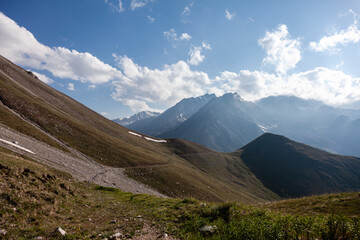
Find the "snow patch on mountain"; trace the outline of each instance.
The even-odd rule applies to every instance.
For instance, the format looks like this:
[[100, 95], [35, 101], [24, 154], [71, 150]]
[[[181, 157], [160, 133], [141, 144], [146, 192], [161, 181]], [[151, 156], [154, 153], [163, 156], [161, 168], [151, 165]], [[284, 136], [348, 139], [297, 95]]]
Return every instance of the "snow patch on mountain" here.
[[166, 143], [167, 141], [163, 139], [154, 139], [149, 137], [143, 136], [137, 133], [130, 131], [127, 132], [130, 134], [136, 136], [145, 138], [146, 140], [155, 142], [160, 143]]

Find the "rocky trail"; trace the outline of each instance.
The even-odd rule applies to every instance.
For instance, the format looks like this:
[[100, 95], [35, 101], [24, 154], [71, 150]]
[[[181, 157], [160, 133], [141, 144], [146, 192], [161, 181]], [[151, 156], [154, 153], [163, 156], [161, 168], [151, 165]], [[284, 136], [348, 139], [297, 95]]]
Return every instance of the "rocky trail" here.
[[[126, 176], [124, 172], [124, 169], [105, 166], [98, 163], [92, 159], [79, 152], [74, 149], [67, 147], [71, 153], [65, 152], [25, 135], [19, 133], [5, 126], [0, 124], [0, 138], [6, 141], [0, 141], [0, 145], [13, 151], [24, 155], [39, 162], [70, 174], [79, 181], [87, 181], [99, 185], [109, 187], [115, 187], [127, 192], [149, 194], [162, 197], [166, 197], [166, 196]], [[20, 148], [24, 148], [29, 150], [34, 153], [27, 152]], [[14, 146], [15, 143], [20, 147]], [[13, 144], [6, 143], [8, 142]]]

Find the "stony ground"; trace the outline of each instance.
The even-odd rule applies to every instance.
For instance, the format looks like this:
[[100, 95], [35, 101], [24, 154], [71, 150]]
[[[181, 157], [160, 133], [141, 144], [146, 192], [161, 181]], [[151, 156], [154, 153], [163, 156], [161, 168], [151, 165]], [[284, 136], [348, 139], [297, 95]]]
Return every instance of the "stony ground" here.
[[16, 141], [19, 146], [26, 148], [35, 153], [35, 154], [28, 153], [3, 142], [0, 142], [0, 146], [4, 147], [29, 157], [39, 162], [49, 166], [68, 173], [80, 181], [87, 181], [99, 185], [109, 187], [115, 187], [127, 192], [138, 193], [142, 193], [165, 197], [165, 196], [147, 186], [127, 177], [124, 173], [124, 169], [105, 166], [98, 163], [88, 157], [73, 149], [66, 147], [70, 152], [69, 153], [50, 146], [44, 143], [10, 129], [0, 124], [0, 138], [12, 142]]

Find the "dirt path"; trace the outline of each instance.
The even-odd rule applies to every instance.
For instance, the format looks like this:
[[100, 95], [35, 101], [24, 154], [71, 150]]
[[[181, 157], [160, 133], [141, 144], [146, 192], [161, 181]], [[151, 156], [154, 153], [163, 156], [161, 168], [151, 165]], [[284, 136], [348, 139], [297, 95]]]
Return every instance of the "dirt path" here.
[[73, 149], [71, 149], [71, 153], [67, 153], [30, 137], [19, 133], [0, 124], [0, 138], [10, 142], [17, 141], [19, 146], [26, 148], [35, 153], [33, 154], [29, 153], [4, 142], [0, 141], [0, 145], [9, 149], [27, 156], [37, 161], [49, 166], [68, 173], [80, 181], [86, 181], [100, 185], [110, 187], [114, 187], [122, 189], [123, 191], [135, 193], [142, 193], [165, 197], [167, 197], [159, 193], [149, 187], [135, 181], [124, 174], [124, 169], [105, 166], [98, 163]]

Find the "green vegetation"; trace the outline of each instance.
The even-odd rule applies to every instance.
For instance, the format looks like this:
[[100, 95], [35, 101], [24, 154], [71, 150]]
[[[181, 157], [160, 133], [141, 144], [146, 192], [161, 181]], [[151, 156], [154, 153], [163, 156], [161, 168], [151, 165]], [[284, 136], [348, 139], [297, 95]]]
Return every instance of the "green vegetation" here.
[[323, 214], [330, 215], [338, 212], [349, 217], [360, 216], [360, 193], [354, 192], [350, 192], [348, 193], [343, 193], [324, 195], [315, 196], [293, 199], [291, 199], [263, 204], [259, 205], [269, 209], [276, 211], [291, 214], [299, 214], [312, 216], [314, 215]]
[[[120, 232], [127, 237], [145, 236], [151, 232], [155, 233], [155, 238], [165, 233], [181, 239], [360, 239], [360, 211], [342, 215], [341, 211], [322, 213], [314, 208], [311, 216], [306, 216], [308, 209], [304, 205], [309, 204], [305, 198], [296, 201], [304, 201], [303, 212], [299, 211], [296, 215], [278, 212], [265, 209], [283, 206], [282, 212], [286, 212], [294, 205], [286, 205], [283, 201], [260, 206], [250, 206], [235, 202], [221, 203], [208, 203], [189, 198], [181, 199], [165, 199], [147, 195], [126, 193], [114, 188], [95, 186], [74, 181], [69, 175], [26, 159], [0, 147], [0, 226], [7, 231], [6, 237], [13, 239], [33, 239], [39, 236], [55, 239], [100, 239], [111, 236], [116, 232]], [[58, 236], [54, 230], [60, 226], [67, 232], [65, 237]], [[345, 195], [337, 195], [319, 196], [320, 200], [349, 196]], [[208, 232], [199, 231], [205, 226], [211, 226]], [[354, 193], [354, 202], [358, 195]]]

